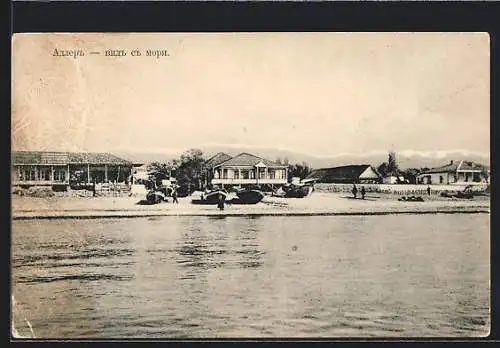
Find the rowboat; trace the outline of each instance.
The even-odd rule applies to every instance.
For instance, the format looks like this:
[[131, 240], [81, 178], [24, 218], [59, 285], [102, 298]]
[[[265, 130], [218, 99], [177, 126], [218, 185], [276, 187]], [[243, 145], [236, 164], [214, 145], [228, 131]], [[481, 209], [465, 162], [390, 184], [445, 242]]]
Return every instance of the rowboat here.
[[218, 203], [219, 201], [219, 195], [222, 195], [223, 200], [225, 200], [228, 194], [226, 191], [222, 190], [214, 190], [207, 193], [202, 193], [201, 198], [199, 199], [194, 199], [190, 202], [193, 204], [199, 204], [214, 205]]
[[161, 202], [165, 200], [165, 196], [162, 192], [158, 191], [151, 191], [147, 193], [146, 198], [146, 199], [149, 204], [156, 204]]
[[262, 191], [255, 189], [243, 189], [236, 192], [237, 198], [233, 198], [229, 203], [234, 204], [256, 204], [261, 201], [264, 197], [264, 193]]
[[290, 184], [289, 186], [285, 186], [283, 187], [284, 195], [285, 198], [303, 198], [309, 196], [313, 191], [313, 185], [311, 184]]

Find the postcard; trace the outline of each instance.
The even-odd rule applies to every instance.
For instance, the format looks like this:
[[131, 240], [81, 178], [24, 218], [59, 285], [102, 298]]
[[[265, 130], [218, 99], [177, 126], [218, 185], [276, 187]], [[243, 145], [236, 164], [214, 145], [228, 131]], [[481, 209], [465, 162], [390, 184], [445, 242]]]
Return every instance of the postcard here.
[[432, 32], [269, 32], [199, 33], [16, 33], [12, 38], [11, 193], [12, 211], [11, 260], [11, 326], [13, 339], [150, 339], [383, 338], [484, 337], [490, 334], [490, 39], [488, 33]]

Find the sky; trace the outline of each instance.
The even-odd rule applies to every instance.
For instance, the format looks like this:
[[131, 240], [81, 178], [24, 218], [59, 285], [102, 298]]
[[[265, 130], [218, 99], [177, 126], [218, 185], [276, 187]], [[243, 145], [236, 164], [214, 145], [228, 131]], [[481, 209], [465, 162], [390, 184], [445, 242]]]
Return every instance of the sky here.
[[[181, 152], [188, 148], [218, 145], [276, 148], [326, 156], [342, 153], [362, 153], [392, 150], [420, 153], [461, 150], [489, 155], [490, 143], [489, 36], [485, 33], [159, 33], [155, 34], [119, 33], [47, 34], [15, 34], [12, 43], [12, 150], [79, 151], [127, 151]], [[84, 57], [54, 56], [54, 49], [63, 50], [82, 49]], [[124, 49], [129, 53], [124, 57], [104, 56], [105, 49]], [[145, 56], [146, 49], [167, 50], [168, 56], [159, 58]], [[136, 49], [144, 53], [139, 57], [132, 57], [129, 52]], [[91, 56], [90, 51], [102, 52]]]

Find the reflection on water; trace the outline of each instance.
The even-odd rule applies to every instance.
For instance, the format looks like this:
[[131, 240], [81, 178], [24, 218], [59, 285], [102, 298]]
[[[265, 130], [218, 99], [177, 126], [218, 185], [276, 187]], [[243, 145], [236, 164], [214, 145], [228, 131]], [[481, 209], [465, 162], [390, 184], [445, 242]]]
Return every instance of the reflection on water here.
[[168, 338], [262, 337], [475, 336], [488, 334], [490, 322], [489, 311], [489, 216], [485, 214], [463, 215], [435, 215], [248, 217], [173, 217], [129, 219], [14, 221], [12, 243], [13, 294], [16, 300], [14, 321], [20, 334], [26, 333], [26, 319], [31, 323], [36, 336], [46, 338], [113, 337]]

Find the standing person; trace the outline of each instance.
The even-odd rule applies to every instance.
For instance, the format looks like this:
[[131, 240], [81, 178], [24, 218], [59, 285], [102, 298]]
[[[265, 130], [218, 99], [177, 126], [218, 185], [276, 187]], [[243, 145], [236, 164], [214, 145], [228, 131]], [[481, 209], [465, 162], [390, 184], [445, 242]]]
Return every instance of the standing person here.
[[427, 192], [430, 197], [431, 191], [431, 189], [429, 185], [428, 184], [427, 191]]
[[362, 186], [361, 189], [361, 193], [362, 199], [365, 199], [365, 196], [366, 192], [364, 186]]
[[357, 188], [355, 184], [353, 184], [352, 193], [355, 199], [357, 196], [357, 192], [358, 192]]
[[219, 192], [218, 199], [218, 207], [221, 211], [224, 210], [224, 195], [223, 195], [220, 193]]
[[173, 202], [173, 203], [177, 203], [178, 205], [177, 192], [176, 188], [174, 188], [172, 192]]

